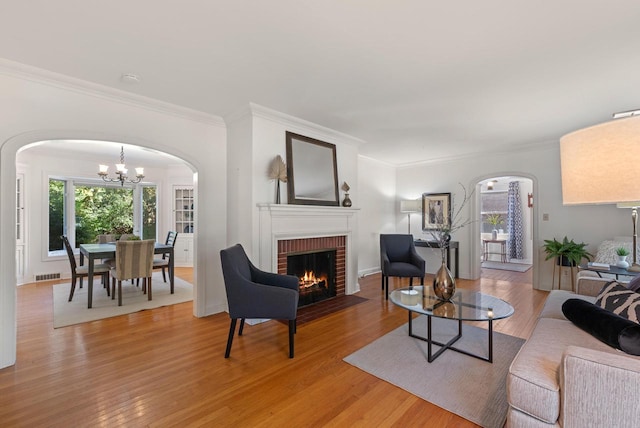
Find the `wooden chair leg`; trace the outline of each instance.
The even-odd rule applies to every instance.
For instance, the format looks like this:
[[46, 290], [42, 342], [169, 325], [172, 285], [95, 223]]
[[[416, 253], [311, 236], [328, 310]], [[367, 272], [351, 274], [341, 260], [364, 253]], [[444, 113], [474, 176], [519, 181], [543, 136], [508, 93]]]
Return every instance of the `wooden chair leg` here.
[[239, 336], [241, 336], [243, 335], [243, 331], [245, 323], [245, 318], [242, 318], [241, 321], [239, 331]]
[[122, 306], [122, 280], [118, 280], [118, 306]]
[[413, 287], [413, 277], [410, 277], [409, 280], [409, 288], [412, 289]]
[[79, 284], [79, 288], [83, 288], [83, 278], [82, 276], [78, 279], [80, 279]]
[[381, 289], [384, 290], [385, 286], [385, 276], [383, 273], [381, 276], [382, 282], [381, 280], [382, 284], [380, 285], [382, 285]]
[[424, 273], [420, 278], [420, 283], [423, 287], [424, 285]]
[[115, 291], [116, 281], [115, 277], [113, 278], [112, 278], [111, 295], [112, 300], [116, 299], [115, 298]]
[[166, 278], [165, 267], [161, 267], [163, 268], [161, 269], [164, 283], [168, 282], [166, 280]]
[[144, 283], [147, 288], [148, 300], [151, 301], [152, 299], [152, 278], [150, 277], [146, 278], [143, 279]]
[[290, 358], [294, 358], [294, 336], [296, 328], [296, 321], [295, 319], [293, 320], [289, 320], [289, 356]]
[[72, 301], [76, 285], [76, 280], [78, 279], [74, 276], [73, 275], [71, 286], [70, 293], [68, 301]]
[[237, 321], [237, 319], [231, 319], [230, 327], [229, 331], [227, 344], [225, 354], [225, 358], [229, 358], [230, 354], [231, 346], [232, 346], [233, 338]]

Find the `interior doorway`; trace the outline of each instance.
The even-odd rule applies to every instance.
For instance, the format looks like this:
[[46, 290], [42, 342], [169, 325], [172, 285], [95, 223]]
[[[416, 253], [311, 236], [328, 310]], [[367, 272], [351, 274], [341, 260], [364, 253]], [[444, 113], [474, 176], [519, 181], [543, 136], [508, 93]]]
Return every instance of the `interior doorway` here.
[[533, 180], [527, 177], [512, 175], [504, 175], [485, 178], [478, 182], [476, 188], [479, 193], [479, 199], [477, 216], [480, 220], [478, 230], [479, 235], [478, 242], [481, 247], [479, 251], [481, 274], [486, 269], [493, 269], [525, 272], [532, 267], [534, 258], [533, 251]]

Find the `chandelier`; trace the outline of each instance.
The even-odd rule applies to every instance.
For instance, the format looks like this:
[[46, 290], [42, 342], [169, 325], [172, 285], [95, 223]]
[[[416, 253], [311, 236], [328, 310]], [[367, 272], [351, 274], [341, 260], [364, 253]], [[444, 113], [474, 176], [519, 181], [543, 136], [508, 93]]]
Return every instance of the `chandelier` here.
[[123, 146], [121, 146], [120, 163], [116, 165], [116, 177], [114, 178], [108, 176], [108, 165], [99, 165], [99, 170], [98, 175], [106, 182], [120, 182], [123, 187], [125, 182], [132, 183], [139, 183], [144, 177], [143, 173], [144, 169], [141, 167], [135, 168], [136, 172], [136, 177], [132, 179], [127, 177], [127, 170], [125, 167], [124, 155], [124, 151]]

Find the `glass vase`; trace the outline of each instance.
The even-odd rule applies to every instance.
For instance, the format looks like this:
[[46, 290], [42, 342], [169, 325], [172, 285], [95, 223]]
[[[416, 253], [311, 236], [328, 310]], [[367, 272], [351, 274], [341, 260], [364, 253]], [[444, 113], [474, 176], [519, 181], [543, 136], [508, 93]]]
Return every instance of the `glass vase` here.
[[447, 301], [451, 299], [455, 293], [456, 286], [454, 277], [449, 270], [446, 265], [445, 260], [442, 260], [442, 264], [436, 273], [433, 280], [433, 284], [434, 294], [439, 298]]

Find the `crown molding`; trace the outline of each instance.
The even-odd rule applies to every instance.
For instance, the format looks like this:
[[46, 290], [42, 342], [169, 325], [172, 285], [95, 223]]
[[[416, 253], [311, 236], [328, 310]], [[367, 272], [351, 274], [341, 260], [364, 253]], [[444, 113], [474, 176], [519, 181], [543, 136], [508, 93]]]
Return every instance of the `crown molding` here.
[[278, 123], [284, 125], [293, 132], [304, 134], [313, 134], [314, 139], [316, 137], [326, 140], [335, 140], [355, 146], [367, 143], [365, 141], [341, 132], [283, 113], [251, 102], [232, 113], [224, 117], [225, 121], [228, 125], [232, 123], [243, 119], [250, 115], [253, 118], [260, 118]]
[[224, 121], [221, 117], [140, 95], [79, 79], [58, 73], [1, 58], [0, 59], [0, 74], [19, 79], [26, 80], [40, 84], [114, 102], [174, 116], [184, 119], [221, 127], [225, 127]]
[[399, 169], [406, 168], [412, 168], [417, 166], [430, 165], [454, 162], [469, 159], [477, 159], [481, 157], [489, 155], [493, 156], [498, 155], [505, 155], [517, 153], [544, 151], [554, 149], [559, 150], [559, 141], [547, 141], [535, 144], [529, 143], [510, 145], [507, 144], [491, 148], [490, 150], [477, 151], [460, 155], [449, 156], [414, 162], [394, 165]]

